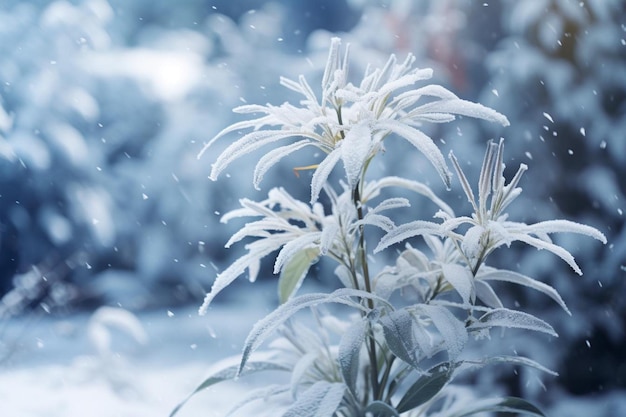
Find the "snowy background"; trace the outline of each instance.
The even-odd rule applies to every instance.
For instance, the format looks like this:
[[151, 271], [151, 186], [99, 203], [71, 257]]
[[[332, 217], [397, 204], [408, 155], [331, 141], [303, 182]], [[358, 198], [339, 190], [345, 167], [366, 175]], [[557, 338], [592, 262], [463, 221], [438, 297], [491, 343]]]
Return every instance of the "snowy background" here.
[[[621, 0], [511, 0], [493, 1], [449, 0], [301, 0], [297, 1], [165, 0], [2, 0], [0, 8], [0, 416], [164, 416], [195, 387], [215, 360], [237, 353], [251, 324], [277, 303], [271, 278], [254, 287], [242, 282], [223, 294], [206, 317], [197, 317], [196, 310], [216, 274], [240, 253], [222, 248], [233, 230], [219, 223], [220, 214], [235, 207], [239, 197], [262, 198], [264, 191], [253, 191], [248, 164], [243, 160], [217, 183], [209, 182], [210, 156], [196, 160], [203, 143], [235, 119], [230, 108], [243, 103], [281, 103], [294, 97], [277, 83], [281, 74], [293, 78], [303, 73], [312, 85], [318, 85], [332, 35], [352, 44], [353, 73], [358, 78], [368, 62], [379, 66], [391, 54], [416, 54], [419, 67], [433, 67], [436, 80], [463, 98], [486, 104], [505, 114], [512, 123], [506, 130], [464, 119], [429, 132], [440, 140], [445, 155], [452, 147], [470, 175], [476, 175], [487, 139], [505, 137], [508, 176], [523, 162], [530, 168], [523, 181], [524, 194], [511, 215], [522, 222], [566, 218], [596, 226], [609, 237], [608, 246], [564, 235], [559, 242], [573, 252], [586, 275], [579, 277], [556, 258], [533, 249], [502, 251], [496, 261], [556, 286], [574, 314], [571, 319], [545, 300], [523, 291], [509, 293], [511, 299], [553, 324], [562, 337], [553, 341], [507, 338], [511, 350], [526, 354], [559, 371], [559, 378], [541, 378], [504, 367], [475, 376], [486, 390], [494, 386], [537, 401], [554, 416], [626, 416], [626, 202], [626, 4]], [[230, 397], [246, 386], [229, 385], [193, 399], [180, 415], [218, 415]], [[415, 162], [390, 148], [380, 169], [412, 171], [444, 193], [432, 170], [416, 168]], [[265, 182], [266, 186], [291, 177], [290, 192], [305, 197], [309, 190], [292, 175], [293, 163], [274, 168]], [[458, 188], [447, 195], [454, 207], [464, 207]], [[317, 278], [316, 285], [332, 285], [332, 279]]]

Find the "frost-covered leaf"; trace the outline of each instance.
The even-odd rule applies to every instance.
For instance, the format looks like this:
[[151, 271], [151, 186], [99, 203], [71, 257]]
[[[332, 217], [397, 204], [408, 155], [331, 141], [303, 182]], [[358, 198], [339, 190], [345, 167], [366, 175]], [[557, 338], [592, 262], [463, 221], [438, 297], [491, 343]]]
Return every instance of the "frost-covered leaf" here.
[[421, 131], [402, 122], [394, 120], [384, 120], [377, 123], [376, 127], [381, 130], [385, 130], [396, 134], [405, 139], [419, 150], [431, 162], [448, 188], [450, 185], [450, 172], [449, 172], [443, 156], [440, 151], [431, 138]]
[[508, 234], [511, 236], [511, 240], [518, 240], [534, 247], [540, 250], [544, 249], [556, 255], [566, 262], [578, 275], [583, 275], [582, 271], [575, 261], [572, 254], [562, 247], [553, 243], [547, 242], [545, 240], [531, 236], [530, 236], [524, 232], [513, 231]]
[[245, 135], [227, 147], [218, 157], [212, 166], [212, 170], [210, 176], [211, 180], [216, 180], [221, 173], [226, 168], [235, 160], [262, 147], [270, 144], [274, 142], [306, 134], [306, 132], [301, 132], [297, 130], [263, 130], [259, 131], [254, 131]]
[[519, 273], [511, 271], [490, 268], [480, 269], [477, 279], [481, 281], [487, 281], [491, 280], [508, 282], [524, 286], [544, 293], [555, 301], [571, 316], [571, 313], [559, 294], [556, 289], [544, 283]]
[[249, 253], [239, 258], [225, 270], [217, 276], [211, 288], [210, 292], [206, 295], [202, 305], [199, 309], [199, 314], [204, 315], [215, 296], [221, 291], [229, 285], [247, 269], [250, 269], [250, 280], [254, 280], [258, 271], [258, 263], [260, 259], [266, 256], [288, 242], [289, 236], [280, 238], [272, 240], [268, 239], [263, 239], [269, 244], [249, 246]]
[[425, 184], [420, 182], [394, 176], [388, 176], [375, 181], [371, 181], [366, 184], [363, 197], [367, 200], [371, 199], [378, 195], [383, 188], [392, 187], [397, 187], [406, 189], [417, 193], [426, 197], [436, 204], [439, 208], [452, 217], [454, 216], [453, 210], [433, 192], [431, 188]]
[[370, 210], [369, 213], [379, 213], [383, 211], [392, 209], [410, 207], [410, 204], [407, 198], [395, 197], [386, 199]]
[[342, 383], [332, 383], [325, 381], [318, 381], [306, 391], [300, 395], [296, 401], [283, 415], [283, 417], [331, 417], [340, 405], [346, 390], [346, 386]]
[[416, 307], [416, 310], [428, 316], [443, 338], [446, 349], [451, 359], [456, 358], [462, 351], [468, 338], [467, 331], [463, 322], [456, 318], [449, 309], [442, 306], [425, 304], [421, 304]]
[[288, 371], [292, 370], [288, 366], [279, 363], [264, 361], [254, 361], [246, 364], [245, 368], [240, 370], [239, 364], [231, 365], [219, 370], [209, 376], [184, 400], [175, 407], [170, 414], [169, 417], [175, 416], [178, 412], [189, 400], [193, 395], [218, 383], [227, 380], [231, 380], [238, 376], [243, 376], [253, 374], [262, 371]]
[[314, 250], [318, 250], [319, 241], [321, 236], [321, 232], [310, 232], [293, 238], [282, 247], [276, 258], [273, 271], [275, 274], [279, 273], [287, 262], [291, 262], [294, 257], [298, 254], [309, 249]]
[[264, 318], [257, 322], [253, 327], [245, 341], [240, 365], [240, 369], [243, 370], [252, 352], [256, 350], [270, 334], [274, 331], [287, 320], [302, 309], [326, 303], [337, 303], [347, 305], [365, 312], [369, 310], [356, 301], [352, 300], [353, 297], [364, 299], [370, 299], [385, 304], [388, 308], [394, 309], [385, 300], [375, 295], [363, 291], [347, 288], [341, 288], [329, 294], [321, 293], [306, 294], [293, 298], [280, 306], [275, 310]]
[[225, 415], [225, 417], [228, 417], [232, 415], [237, 411], [243, 407], [250, 404], [250, 403], [259, 400], [268, 401], [271, 397], [283, 394], [289, 391], [290, 387], [286, 385], [271, 385], [262, 388], [251, 390], [251, 392], [247, 393], [244, 398], [240, 400], [233, 406], [229, 410]]
[[457, 264], [444, 263], [441, 266], [444, 277], [454, 288], [460, 295], [464, 303], [469, 304], [474, 304], [475, 296], [474, 279], [470, 271], [464, 266]]
[[314, 172], [311, 184], [311, 203], [316, 202], [322, 189], [324, 186], [331, 172], [338, 162], [341, 156], [340, 149], [335, 149], [322, 161]]
[[515, 397], [506, 397], [484, 400], [467, 406], [461, 411], [449, 415], [449, 417], [467, 417], [487, 412], [492, 413], [514, 413], [520, 416], [520, 414], [538, 417], [546, 417], [544, 413], [531, 403], [521, 398]]
[[477, 298], [490, 308], [503, 308], [503, 303], [497, 295], [494, 290], [489, 284], [485, 282], [480, 280], [475, 280], [475, 286], [476, 294]]
[[508, 126], [510, 124], [507, 118], [503, 115], [492, 109], [480, 104], [457, 98], [453, 99], [444, 99], [438, 100], [424, 104], [410, 111], [409, 114], [412, 118], [423, 114], [434, 113], [445, 113], [470, 117], [476, 118], [498, 123], [504, 126]]
[[306, 140], [301, 140], [292, 144], [280, 147], [270, 151], [260, 158], [255, 168], [253, 179], [253, 185], [257, 190], [265, 174], [268, 170], [282, 159], [287, 156], [307, 146], [312, 146], [311, 140]]
[[457, 364], [445, 362], [430, 369], [426, 375], [422, 375], [407, 391], [401, 399], [396, 407], [397, 411], [401, 413], [411, 410], [427, 402], [440, 392], [443, 388], [451, 379]]
[[338, 360], [343, 378], [347, 386], [350, 390], [355, 398], [357, 398], [356, 385], [359, 369], [359, 363], [361, 348], [367, 332], [368, 326], [368, 322], [364, 319], [360, 319], [352, 323], [352, 324], [342, 336], [339, 344], [338, 353]]
[[305, 248], [291, 257], [291, 258], [282, 269], [281, 272], [278, 283], [278, 287], [279, 299], [282, 304], [292, 297], [301, 285], [311, 265], [317, 261], [319, 254], [319, 248]]
[[520, 328], [549, 334], [557, 338], [558, 336], [554, 329], [546, 322], [530, 314], [524, 312], [503, 308], [498, 309], [494, 309], [486, 313], [468, 327], [469, 331], [495, 327]]
[[314, 368], [315, 364], [319, 359], [318, 353], [314, 351], [313, 352], [309, 352], [300, 357], [293, 368], [291, 375], [290, 382], [290, 390], [293, 398], [296, 398], [302, 380], [307, 372]]
[[413, 237], [425, 234], [439, 234], [442, 232], [440, 224], [426, 221], [418, 220], [416, 221], [410, 222], [396, 227], [392, 230], [382, 237], [374, 251], [375, 254], [392, 245], [406, 240]]
[[521, 356], [516, 356], [503, 355], [499, 356], [495, 356], [484, 359], [484, 364], [501, 363], [510, 363], [524, 366], [536, 369], [542, 372], [544, 372], [553, 376], [558, 376], [558, 373], [549, 369], [535, 361], [529, 358]]
[[383, 215], [372, 213], [368, 213], [363, 219], [362, 221], [356, 223], [357, 226], [364, 225], [368, 225], [377, 227], [387, 232], [391, 231], [395, 226], [394, 222], [388, 217]]
[[390, 405], [384, 402], [380, 401], [374, 401], [369, 403], [365, 409], [365, 413], [370, 413], [373, 415], [383, 417], [399, 417], [398, 411]]
[[343, 140], [340, 148], [341, 152], [341, 158], [343, 162], [346, 174], [348, 185], [353, 190], [361, 177], [363, 168], [369, 156], [372, 149], [372, 131], [366, 123], [361, 123], [353, 126], [348, 132]]
[[390, 313], [380, 318], [379, 322], [382, 326], [385, 339], [390, 350], [399, 358], [410, 365], [414, 368], [419, 370], [420, 347], [415, 339], [413, 328], [415, 324], [413, 316], [406, 310], [402, 309]]

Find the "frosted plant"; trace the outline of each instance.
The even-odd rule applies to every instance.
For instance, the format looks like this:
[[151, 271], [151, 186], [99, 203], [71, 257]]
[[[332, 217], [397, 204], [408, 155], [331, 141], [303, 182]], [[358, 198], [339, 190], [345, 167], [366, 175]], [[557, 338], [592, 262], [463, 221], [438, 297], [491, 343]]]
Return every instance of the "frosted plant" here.
[[[504, 177], [503, 143], [489, 143], [480, 175], [477, 201], [469, 182], [453, 154], [449, 155], [474, 213], [459, 216], [425, 184], [414, 179], [391, 176], [371, 179], [366, 176], [371, 160], [383, 150], [383, 140], [395, 136], [403, 137], [428, 158], [448, 187], [452, 176], [438, 147], [420, 128], [422, 122], [451, 122], [458, 114], [508, 125], [507, 118], [493, 110], [461, 99], [439, 85], [414, 86], [430, 78], [431, 70], [415, 69], [412, 55], [400, 64], [393, 55], [382, 69], [368, 69], [359, 87], [348, 82], [348, 48], [340, 61], [340, 40], [333, 39], [322, 83], [322, 94], [319, 100], [303, 77], [297, 82], [281, 78], [281, 84], [306, 96], [299, 107], [286, 103], [278, 107], [247, 105], [234, 110], [241, 113], [259, 113], [263, 116], [229, 126], [208, 143], [202, 152], [207, 152], [214, 141], [231, 132], [253, 129], [227, 147], [217, 158], [211, 175], [214, 180], [232, 161], [263, 146], [281, 142], [279, 146], [266, 153], [255, 166], [254, 183], [257, 187], [266, 171], [289, 154], [311, 145], [325, 152], [324, 158], [300, 169], [313, 169], [310, 202], [298, 201], [282, 187], [272, 189], [261, 203], [242, 198], [241, 207], [224, 215], [223, 222], [242, 217], [254, 218], [231, 237], [226, 247], [248, 238], [247, 253], [218, 275], [199, 312], [204, 315], [214, 297], [247, 270], [251, 281], [257, 278], [261, 259], [277, 252], [274, 264], [281, 306], [253, 326], [239, 362], [219, 369], [203, 382], [193, 394], [221, 381], [266, 370], [288, 372], [287, 382], [253, 390], [232, 412], [254, 401], [267, 401], [271, 415], [296, 416], [469, 416], [486, 411], [544, 416], [538, 408], [521, 398], [478, 399], [450, 382], [464, 371], [502, 362], [531, 367], [550, 374], [555, 373], [529, 358], [503, 355], [475, 358], [476, 349], [466, 349], [470, 339], [488, 340], [491, 328], [512, 328], [557, 335], [551, 325], [530, 313], [505, 307], [490, 282], [500, 281], [521, 285], [542, 292], [570, 313], [555, 288], [517, 272], [494, 268], [485, 263], [494, 249], [519, 241], [556, 254], [581, 274], [570, 252], [552, 242], [549, 234], [559, 232], [579, 233], [607, 242], [603, 234], [591, 227], [563, 220], [544, 221], [531, 225], [509, 221], [504, 210], [520, 195], [519, 183], [526, 166], [522, 165], [508, 185]], [[403, 188], [431, 201], [438, 207], [433, 220], [419, 219], [397, 226], [391, 215], [395, 209], [410, 207], [410, 201], [403, 197], [383, 197], [382, 189]], [[323, 257], [335, 262], [340, 289], [327, 293], [297, 293], [311, 266]], [[392, 264], [373, 271], [371, 257], [383, 258], [379, 252], [395, 244], [405, 244]], [[384, 231], [374, 250], [367, 249], [366, 231], [374, 227]], [[338, 184], [331, 184], [330, 173], [341, 160], [345, 176]], [[314, 328], [300, 323], [302, 310], [312, 312]], [[272, 336], [277, 336], [264, 352], [258, 348]], [[329, 199], [326, 207], [318, 200], [322, 191]], [[171, 413], [176, 414], [184, 402]]]

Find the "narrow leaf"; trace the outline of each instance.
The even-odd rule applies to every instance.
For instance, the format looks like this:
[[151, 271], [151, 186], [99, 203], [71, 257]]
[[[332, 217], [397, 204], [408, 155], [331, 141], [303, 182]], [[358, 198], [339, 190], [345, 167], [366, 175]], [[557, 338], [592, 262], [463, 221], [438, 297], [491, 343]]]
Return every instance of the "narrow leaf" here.
[[457, 264], [450, 264], [446, 263], [442, 265], [442, 271], [445, 278], [460, 295], [464, 303], [468, 304], [473, 303], [475, 296], [474, 279], [471, 273], [467, 268]]
[[253, 180], [253, 185], [257, 190], [266, 172], [283, 158], [307, 146], [311, 146], [312, 142], [308, 139], [304, 139], [289, 145], [279, 147], [269, 152], [260, 158], [255, 168]]
[[346, 387], [341, 383], [332, 383], [325, 381], [318, 381], [300, 396], [294, 404], [283, 415], [283, 417], [325, 417], [332, 416], [339, 406], [344, 396]]
[[486, 328], [497, 327], [517, 328], [524, 329], [546, 333], [558, 338], [558, 335], [553, 328], [546, 322], [530, 314], [524, 312], [503, 308], [492, 310], [481, 316], [479, 320], [471, 324], [468, 328], [469, 331]]
[[397, 411], [401, 413], [411, 410], [425, 403], [431, 399], [442, 390], [445, 385], [450, 381], [456, 365], [447, 362], [436, 366], [430, 370], [427, 375], [422, 376], [409, 388], [396, 407]]
[[392, 312], [382, 317], [379, 321], [382, 327], [386, 342], [390, 350], [399, 358], [413, 367], [419, 370], [419, 362], [418, 357], [420, 349], [415, 339], [413, 331], [414, 325], [414, 320], [412, 316], [408, 311], [403, 309]]
[[558, 303], [560, 307], [564, 309], [570, 316], [571, 314], [565, 303], [559, 294], [556, 289], [544, 283], [519, 273], [506, 270], [491, 269], [485, 270], [481, 269], [477, 277], [481, 281], [485, 281], [492, 280], [508, 282], [524, 286], [544, 293]]
[[462, 351], [468, 338], [467, 331], [463, 322], [456, 318], [449, 309], [441, 306], [433, 305], [423, 304], [419, 306], [419, 310], [424, 313], [430, 318], [442, 337], [449, 355], [451, 359], [456, 358]]
[[380, 401], [372, 401], [365, 409], [365, 413], [371, 413], [376, 416], [387, 417], [399, 417], [399, 414], [397, 410], [388, 404], [384, 402]]
[[469, 406], [469, 409], [465, 408], [461, 412], [450, 415], [449, 417], [465, 417], [474, 415], [485, 412], [500, 413], [514, 413], [539, 417], [546, 417], [544, 413], [531, 403], [523, 399], [516, 397], [506, 397], [492, 400], [482, 401], [478, 404], [473, 406]]
[[356, 399], [357, 396], [356, 389], [356, 382], [358, 377], [360, 353], [363, 342], [365, 338], [368, 324], [365, 319], [361, 319], [356, 322], [342, 335], [338, 350], [338, 360], [344, 381]]
[[[220, 382], [227, 380], [232, 380], [237, 377], [239, 368], [239, 364], [235, 364], [222, 369], [212, 374], [208, 377], [184, 400], [175, 407], [170, 414], [169, 417], [175, 416], [178, 412], [195, 394]], [[247, 375], [262, 371], [290, 371], [289, 367], [282, 364], [264, 361], [253, 362], [249, 362], [243, 370], [239, 374], [241, 376]]]
[[439, 149], [432, 139], [423, 132], [397, 120], [383, 120], [376, 123], [376, 128], [383, 130], [387, 130], [396, 134], [402, 137], [418, 149], [432, 163], [448, 188], [450, 185], [450, 175], [444, 158]]
[[376, 253], [394, 244], [401, 242], [410, 238], [424, 234], [437, 234], [441, 233], [441, 227], [439, 224], [427, 221], [417, 220], [398, 226], [382, 237], [374, 251]]
[[322, 189], [334, 167], [335, 167], [341, 156], [341, 152], [339, 148], [337, 148], [327, 155], [314, 172], [311, 183], [311, 203], [316, 202]]
[[296, 313], [302, 309], [325, 303], [337, 303], [347, 305], [367, 313], [368, 309], [357, 302], [351, 299], [351, 297], [357, 297], [375, 300], [387, 305], [393, 309], [385, 300], [367, 292], [348, 288], [341, 288], [329, 294], [321, 293], [306, 294], [292, 299], [283, 304], [267, 316], [256, 323], [250, 332], [245, 342], [240, 366], [240, 370], [243, 370], [252, 352], [256, 350], [270, 334]]
[[307, 248], [302, 250], [292, 257], [281, 270], [281, 272], [278, 283], [278, 289], [280, 304], [284, 303], [292, 297], [301, 285], [311, 265], [316, 262], [319, 254], [319, 248]]

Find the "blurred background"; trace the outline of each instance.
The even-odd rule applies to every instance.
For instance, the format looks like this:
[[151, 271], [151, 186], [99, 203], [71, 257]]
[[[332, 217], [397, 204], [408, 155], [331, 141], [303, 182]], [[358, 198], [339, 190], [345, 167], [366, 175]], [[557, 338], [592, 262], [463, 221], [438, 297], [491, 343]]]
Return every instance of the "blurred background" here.
[[[624, 225], [626, 178], [626, 3], [621, 0], [301, 0], [297, 1], [165, 0], [4, 0], [0, 6], [0, 364], [10, 364], [9, 321], [45, 316], [70, 317], [106, 306], [119, 307], [140, 316], [154, 311], [199, 305], [217, 273], [242, 253], [242, 246], [225, 252], [223, 245], [238, 225], [219, 224], [220, 214], [236, 207], [241, 196], [262, 199], [269, 188], [293, 177], [287, 189], [305, 199], [310, 190], [292, 175], [290, 160], [270, 172], [261, 191], [252, 189], [249, 162], [237, 164], [215, 184], [208, 179], [212, 155], [197, 159], [198, 152], [220, 129], [237, 120], [230, 109], [243, 103], [274, 103], [300, 99], [279, 85], [279, 77], [305, 75], [313, 86], [319, 86], [330, 38], [337, 35], [351, 45], [353, 80], [359, 80], [367, 64], [382, 65], [391, 53], [417, 55], [417, 66], [434, 68], [435, 80], [460, 96], [489, 106], [508, 116], [512, 126], [503, 129], [467, 119], [425, 129], [441, 143], [444, 155], [453, 148], [470, 176], [477, 177], [486, 142], [504, 136], [508, 178], [522, 162], [530, 166], [522, 184], [524, 192], [510, 214], [515, 220], [532, 222], [560, 217], [593, 225], [608, 236], [608, 246], [577, 236], [557, 236], [558, 242], [573, 252], [586, 275], [578, 277], [556, 257], [522, 246], [496, 253], [491, 261], [542, 280], [557, 288], [574, 314], [572, 319], [539, 295], [512, 290], [509, 299], [554, 324], [561, 336], [557, 347], [522, 340], [509, 348], [536, 358], [557, 370], [561, 378], [534, 385], [507, 370], [479, 375], [484, 386], [505, 385], [510, 393], [529, 396], [549, 404], [557, 391], [570, 398], [588, 398], [626, 390], [626, 229]], [[415, 172], [415, 178], [446, 194], [434, 171], [416, 165], [413, 154], [388, 150], [379, 169], [391, 173]], [[458, 187], [445, 197], [458, 212], [469, 209]], [[320, 285], [335, 285], [320, 265], [316, 278]], [[216, 303], [247, 298], [230, 291]], [[418, 206], [413, 214], [429, 218], [434, 213]]]

